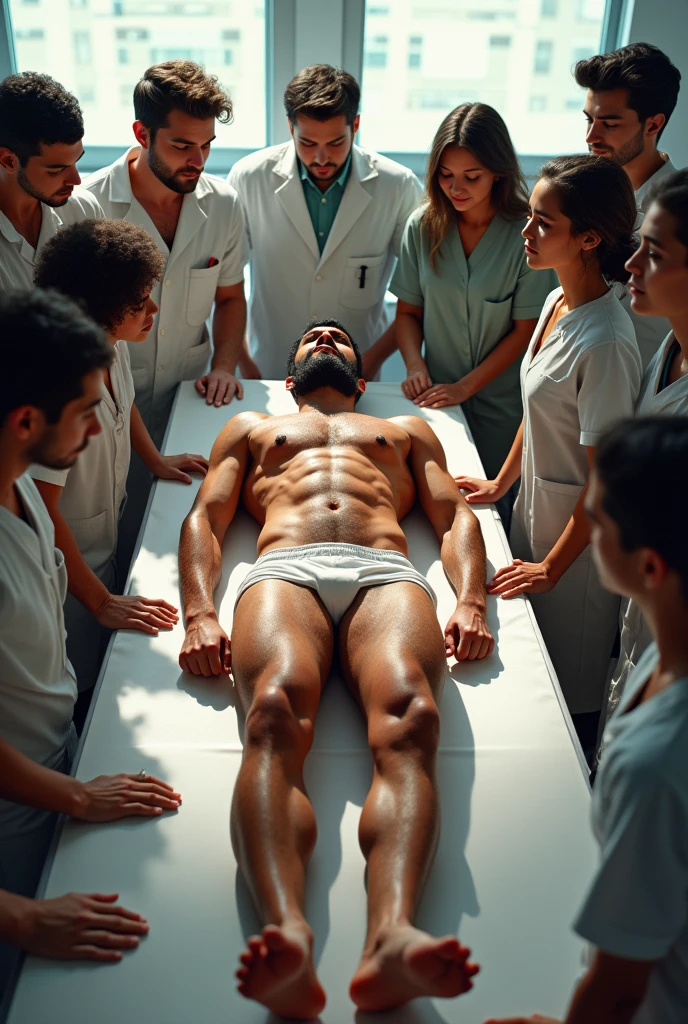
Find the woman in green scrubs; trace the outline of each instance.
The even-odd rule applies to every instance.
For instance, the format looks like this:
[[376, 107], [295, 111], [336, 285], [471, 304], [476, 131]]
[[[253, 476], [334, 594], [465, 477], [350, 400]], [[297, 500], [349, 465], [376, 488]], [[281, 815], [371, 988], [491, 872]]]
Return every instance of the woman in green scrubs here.
[[509, 451], [522, 418], [519, 368], [547, 295], [556, 285], [554, 274], [533, 272], [527, 265], [522, 234], [528, 207], [526, 188], [506, 125], [497, 111], [483, 103], [465, 103], [446, 116], [435, 137], [429, 159], [425, 202], [408, 220], [391, 289], [398, 298], [395, 335], [408, 372], [401, 390], [416, 404], [427, 409], [461, 404], [487, 474], [498, 472]]

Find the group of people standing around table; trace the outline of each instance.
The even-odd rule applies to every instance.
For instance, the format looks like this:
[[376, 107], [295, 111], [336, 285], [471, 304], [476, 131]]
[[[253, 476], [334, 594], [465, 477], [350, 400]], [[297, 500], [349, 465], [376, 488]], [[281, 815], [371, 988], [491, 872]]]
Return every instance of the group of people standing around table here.
[[[495, 109], [469, 102], [446, 115], [431, 147], [425, 192], [409, 169], [356, 145], [360, 89], [350, 74], [323, 64], [304, 69], [287, 85], [285, 106], [292, 139], [239, 160], [226, 183], [203, 172], [217, 121], [231, 119], [231, 101], [211, 75], [187, 60], [149, 67], [134, 92], [136, 146], [80, 186], [83, 122], [77, 101], [49, 77], [28, 71], [0, 82], [0, 322], [4, 359], [0, 430], [2, 456], [0, 621], [0, 885], [20, 896], [0, 900], [0, 934], [41, 953], [115, 959], [145, 931], [145, 924], [104, 897], [75, 898], [59, 921], [22, 897], [32, 896], [58, 811], [93, 821], [176, 809], [181, 798], [161, 781], [121, 775], [82, 785], [67, 777], [74, 740], [72, 717], [78, 684], [82, 722], [111, 629], [134, 628], [153, 634], [177, 623], [178, 610], [160, 599], [121, 594], [152, 476], [190, 483], [189, 473], [208, 470], [203, 455], [160, 453], [176, 387], [189, 378], [208, 405], [242, 398], [241, 378], [283, 377], [288, 354], [307, 321], [320, 317], [341, 319], [360, 347], [367, 380], [397, 347], [407, 367], [401, 391], [421, 409], [462, 406], [488, 479], [456, 478], [470, 503], [497, 502], [516, 557], [487, 583], [488, 592], [506, 598], [528, 594], [584, 748], [594, 757], [603, 721], [650, 642], [642, 580], [626, 587], [620, 660], [605, 694], [621, 601], [604, 587], [589, 539], [606, 513], [591, 503], [590, 476], [601, 440], [618, 420], [640, 413], [685, 417], [688, 402], [688, 171], [676, 171], [656, 146], [677, 102], [681, 75], [666, 56], [651, 45], [637, 44], [576, 64], [575, 79], [585, 90], [588, 155], [556, 157], [546, 162], [529, 197], [506, 125]], [[657, 425], [637, 442], [666, 448], [665, 464], [687, 448], [679, 429], [673, 450]], [[624, 551], [656, 545], [651, 532], [618, 526]], [[624, 447], [607, 441], [604, 486], [612, 487], [611, 455]], [[69, 912], [81, 920], [86, 898], [90, 923], [66, 934]], [[396, 318], [390, 322], [384, 300], [387, 287], [398, 297]], [[243, 282], [245, 264], [251, 263], [251, 293], [247, 311]]]

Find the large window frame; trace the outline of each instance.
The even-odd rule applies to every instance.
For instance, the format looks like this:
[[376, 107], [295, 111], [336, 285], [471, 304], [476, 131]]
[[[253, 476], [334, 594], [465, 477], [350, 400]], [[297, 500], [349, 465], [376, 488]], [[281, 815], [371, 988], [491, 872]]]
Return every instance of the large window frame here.
[[[266, 146], [288, 140], [289, 135], [281, 101], [285, 86], [299, 69], [312, 63], [329, 63], [346, 68], [360, 82], [362, 78], [365, 0], [266, 0]], [[628, 41], [623, 38], [628, 22], [627, 13], [632, 0], [606, 0], [600, 50], [607, 53]], [[14, 72], [17, 66], [11, 23], [9, 0], [0, 0], [0, 79]], [[79, 167], [88, 172], [105, 166], [121, 156], [123, 146], [88, 146]], [[242, 148], [214, 147], [206, 168], [211, 173], [226, 175], [235, 161], [255, 150]], [[384, 153], [408, 167], [421, 177], [424, 173], [428, 153], [400, 151]], [[539, 166], [551, 153], [519, 154], [524, 173], [528, 176], [536, 173]]]

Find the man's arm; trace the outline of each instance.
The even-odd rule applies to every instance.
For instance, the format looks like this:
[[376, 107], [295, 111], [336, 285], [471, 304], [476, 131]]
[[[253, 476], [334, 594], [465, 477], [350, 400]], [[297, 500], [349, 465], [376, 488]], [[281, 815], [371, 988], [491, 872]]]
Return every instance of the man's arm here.
[[214, 351], [211, 369], [208, 373], [196, 381], [196, 389], [206, 400], [206, 404], [218, 406], [229, 403], [234, 395], [239, 399], [243, 399], [243, 387], [234, 375], [237, 363], [242, 353], [244, 336], [246, 325], [246, 304], [243, 281], [233, 285], [221, 287], [216, 290], [212, 329]]
[[366, 381], [373, 380], [385, 361], [397, 350], [396, 333], [396, 324], [394, 319], [384, 332], [362, 356], [362, 375]]
[[486, 622], [486, 553], [480, 525], [448, 472], [443, 448], [438, 438], [425, 421], [417, 417], [398, 417], [399, 421], [411, 436], [410, 464], [417, 488], [418, 498], [440, 541], [442, 562], [445, 572], [457, 595], [457, 606], [445, 629], [447, 656], [455, 656], [457, 660], [483, 659], [493, 651], [494, 641]]
[[249, 437], [251, 429], [264, 415], [248, 411], [233, 417], [220, 434], [211, 452], [209, 469], [190, 512], [182, 525], [179, 549], [180, 584], [183, 610], [186, 622], [186, 634], [179, 660], [180, 668], [196, 675], [210, 676], [228, 672], [230, 667], [229, 639], [218, 623], [214, 602], [214, 591], [219, 582], [222, 568], [222, 543], [227, 529], [236, 511], [250, 458]]

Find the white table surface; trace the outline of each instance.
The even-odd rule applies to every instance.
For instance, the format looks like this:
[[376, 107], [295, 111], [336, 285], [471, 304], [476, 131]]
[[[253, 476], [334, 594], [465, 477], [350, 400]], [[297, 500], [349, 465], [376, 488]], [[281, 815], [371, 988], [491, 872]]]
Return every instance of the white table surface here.
[[[455, 1000], [422, 1000], [386, 1015], [356, 1015], [346, 990], [359, 958], [365, 923], [364, 861], [357, 842], [358, 818], [373, 773], [362, 719], [340, 680], [332, 677], [325, 691], [305, 775], [319, 824], [319, 839], [309, 870], [307, 911], [314, 930], [317, 967], [329, 997], [322, 1024], [365, 1024], [378, 1018], [406, 1024], [479, 1024], [488, 1016], [517, 1012], [562, 1015], [581, 967], [582, 945], [569, 928], [593, 872], [596, 854], [588, 823], [589, 791], [556, 681], [528, 602], [488, 599], [489, 619], [497, 639], [495, 654], [482, 663], [451, 664], [441, 703], [442, 727], [439, 771], [443, 834], [417, 922], [434, 933], [457, 933], [483, 967], [472, 992]], [[121, 903], [149, 918], [149, 937], [118, 965], [66, 964], [27, 958], [8, 1015], [9, 1024], [275, 1024], [275, 1018], [235, 993], [233, 974], [246, 937], [259, 927], [236, 869], [229, 836], [230, 800], [240, 760], [242, 726], [231, 681], [200, 681], [179, 671], [177, 658], [184, 632], [181, 624], [156, 638], [120, 632], [111, 647], [76, 772], [83, 779], [110, 772], [146, 770], [167, 780], [184, 795], [182, 810], [159, 820], [90, 825], [67, 822], [44, 876], [45, 894], [53, 897], [68, 891], [119, 891]], [[131, 591], [179, 603], [177, 547], [180, 526], [198, 487], [158, 481], [130, 582]], [[207, 453], [226, 420], [242, 407], [282, 414], [297, 411], [282, 382], [247, 382], [243, 404], [207, 409], [187, 383], [180, 387], [165, 450]], [[222, 625], [230, 632], [234, 592], [255, 559], [256, 524], [240, 511], [224, 542], [222, 579], [216, 595]], [[423, 514], [416, 510], [404, 521], [412, 559], [437, 592], [442, 625], [453, 608], [454, 596], [442, 572], [436, 538]], [[421, 411], [443, 442], [451, 472], [481, 473], [480, 464], [460, 410]], [[385, 417], [413, 410], [395, 384], [373, 384], [357, 409]], [[488, 554], [488, 572], [508, 562], [506, 538], [492, 508], [478, 509]]]

